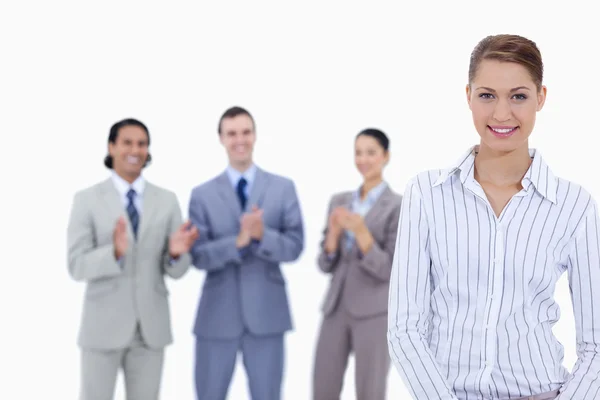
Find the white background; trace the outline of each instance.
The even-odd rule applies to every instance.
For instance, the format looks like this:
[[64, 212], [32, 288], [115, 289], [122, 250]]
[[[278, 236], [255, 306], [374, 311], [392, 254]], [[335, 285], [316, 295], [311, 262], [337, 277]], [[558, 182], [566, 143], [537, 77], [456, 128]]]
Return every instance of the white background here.
[[[154, 164], [144, 172], [148, 180], [177, 192], [185, 215], [191, 188], [223, 171], [227, 161], [215, 130], [220, 113], [234, 104], [246, 107], [256, 118], [258, 139], [255, 155], [258, 166], [295, 179], [305, 219], [307, 247], [298, 263], [284, 266], [296, 329], [287, 338], [284, 400], [309, 399], [315, 340], [320, 319], [319, 309], [329, 278], [318, 272], [315, 262], [328, 199], [334, 192], [356, 188], [361, 182], [353, 164], [353, 136], [364, 127], [375, 126], [390, 134], [392, 158], [385, 175], [394, 190], [403, 191], [407, 179], [423, 169], [446, 167], [477, 141], [464, 95], [470, 51], [487, 34], [514, 33], [525, 35], [539, 43], [546, 66], [547, 103], [538, 120], [531, 144], [540, 150], [557, 175], [576, 181], [600, 198], [597, 143], [600, 82], [598, 59], [599, 28], [593, 11], [572, 1], [552, 4], [548, 1], [510, 2], [422, 2], [409, 6], [401, 2], [214, 2], [68, 2], [64, 1], [2, 2], [0, 9], [0, 130], [2, 137], [0, 216], [2, 230], [1, 367], [0, 399], [77, 398], [80, 354], [75, 344], [84, 285], [69, 280], [66, 263], [66, 226], [73, 192], [106, 178], [108, 172], [102, 165], [110, 125], [123, 117], [136, 117], [151, 129]], [[204, 274], [192, 269], [182, 281], [169, 281], [175, 344], [168, 348], [161, 397], [168, 400], [193, 400], [193, 339], [191, 328]], [[567, 281], [562, 278], [555, 294], [564, 314], [554, 331], [566, 348], [565, 363], [570, 369], [575, 361], [575, 335]], [[229, 399], [248, 399], [244, 369], [236, 368]], [[389, 398], [409, 399], [395, 369], [389, 375]], [[349, 366], [342, 399], [354, 399], [353, 369]], [[119, 379], [116, 399], [125, 399]]]

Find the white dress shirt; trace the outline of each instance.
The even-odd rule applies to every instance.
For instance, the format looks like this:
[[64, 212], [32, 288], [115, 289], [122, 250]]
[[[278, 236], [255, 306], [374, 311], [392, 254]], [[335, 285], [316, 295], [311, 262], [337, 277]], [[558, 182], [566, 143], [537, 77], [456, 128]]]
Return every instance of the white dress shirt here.
[[134, 189], [136, 193], [134, 200], [134, 204], [138, 213], [141, 218], [143, 203], [143, 195], [145, 184], [144, 177], [140, 176], [131, 184], [125, 180], [112, 170], [111, 178], [116, 188], [119, 193], [125, 209], [129, 203], [129, 198], [128, 200], [127, 194], [130, 189]]
[[[388, 335], [390, 354], [394, 364], [414, 399], [510, 399], [562, 389], [558, 399], [586, 400], [598, 398], [600, 386], [600, 289], [596, 286], [600, 281], [599, 223], [596, 202], [581, 186], [554, 176], [537, 151], [531, 148], [532, 163], [522, 181], [523, 189], [511, 199], [497, 218], [482, 188], [474, 178], [475, 148], [470, 149], [451, 169], [424, 172], [413, 178], [407, 186], [400, 216], [397, 244], [392, 269], [388, 312], [389, 324]], [[563, 367], [563, 347], [553, 335], [552, 328], [560, 316], [559, 308], [553, 297], [556, 282], [567, 270], [574, 308], [578, 360], [571, 374]]]

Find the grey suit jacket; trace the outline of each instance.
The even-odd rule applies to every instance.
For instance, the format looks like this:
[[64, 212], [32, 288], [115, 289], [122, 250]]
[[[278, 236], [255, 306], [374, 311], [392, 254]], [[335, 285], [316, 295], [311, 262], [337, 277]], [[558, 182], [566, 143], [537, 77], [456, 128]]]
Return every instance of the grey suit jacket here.
[[[172, 343], [172, 337], [168, 299], [168, 291], [163, 278], [164, 274], [180, 279], [192, 263], [188, 254], [182, 256], [171, 265], [168, 250], [169, 235], [182, 225], [181, 211], [175, 194], [147, 182], [144, 191], [144, 206], [138, 229], [138, 238], [136, 242], [119, 194], [110, 178], [75, 194], [68, 226], [68, 270], [73, 280], [87, 282], [78, 342], [81, 347], [97, 349], [117, 349], [126, 347], [133, 337], [138, 322], [145, 341], [149, 347], [160, 348]], [[113, 233], [116, 222], [122, 214], [128, 222], [129, 248], [120, 264], [114, 257]]]
[[[398, 227], [398, 223], [402, 197], [394, 192], [389, 187], [384, 190], [379, 198], [364, 218], [366, 224], [375, 242], [367, 254], [362, 255], [356, 244], [348, 251], [344, 242], [345, 238], [343, 234], [334, 258], [328, 257], [324, 249], [325, 239], [328, 231], [326, 222], [318, 261], [319, 268], [324, 272], [332, 274], [331, 282], [322, 309], [325, 315], [329, 315], [338, 307], [343, 293], [344, 306], [350, 314], [358, 318], [371, 317], [387, 313], [389, 283]], [[352, 192], [344, 192], [333, 196], [330, 202], [327, 219], [334, 208], [341, 206], [351, 207], [352, 197]]]
[[264, 234], [262, 240], [241, 252], [236, 247], [236, 240], [240, 227], [239, 220], [242, 214], [241, 206], [233, 187], [225, 173], [193, 189], [189, 206], [190, 219], [199, 230], [200, 236], [191, 251], [194, 266], [207, 272], [199, 303], [194, 328], [194, 335], [205, 338], [238, 338], [246, 328], [255, 335], [264, 335], [281, 333], [292, 329], [292, 320], [289, 308], [285, 281], [279, 263], [297, 261], [304, 247], [304, 233], [302, 216], [294, 184], [289, 179], [269, 173], [257, 167], [255, 178], [247, 204], [247, 210], [256, 205], [263, 209]]

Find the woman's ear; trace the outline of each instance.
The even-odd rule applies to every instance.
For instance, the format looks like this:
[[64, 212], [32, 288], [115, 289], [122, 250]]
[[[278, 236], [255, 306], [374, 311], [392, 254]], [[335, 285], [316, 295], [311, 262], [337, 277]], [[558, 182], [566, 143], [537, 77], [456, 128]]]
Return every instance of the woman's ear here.
[[467, 102], [470, 110], [471, 108], [471, 89], [470, 84], [467, 84], [466, 87], [466, 92]]
[[545, 103], [547, 94], [547, 90], [546, 86], [542, 86], [540, 90], [537, 95], [538, 104], [536, 109], [537, 111], [541, 111]]

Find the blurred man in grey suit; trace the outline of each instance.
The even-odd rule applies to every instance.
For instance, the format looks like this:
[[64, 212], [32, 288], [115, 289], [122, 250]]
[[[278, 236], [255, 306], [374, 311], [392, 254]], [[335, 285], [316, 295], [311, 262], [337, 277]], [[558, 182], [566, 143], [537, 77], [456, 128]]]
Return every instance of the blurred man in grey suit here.
[[302, 216], [294, 184], [291, 180], [262, 170], [253, 163], [252, 153], [256, 137], [254, 120], [248, 111], [237, 106], [227, 110], [220, 119], [218, 129], [220, 140], [227, 152], [229, 165], [223, 173], [192, 190], [189, 208], [190, 219], [199, 230], [200, 236], [191, 250], [194, 266], [207, 272], [198, 308], [194, 330], [196, 337], [196, 358], [195, 377], [198, 400], [225, 400], [234, 369], [238, 352], [242, 352], [252, 400], [280, 400], [284, 362], [284, 333], [293, 329], [284, 279], [279, 263], [296, 261], [304, 248], [304, 234]]
[[78, 344], [82, 348], [80, 400], [113, 400], [116, 379], [119, 369], [123, 369], [128, 400], [158, 400], [162, 371], [164, 347], [172, 342], [167, 288], [163, 279], [164, 273], [176, 279], [183, 276], [191, 263], [188, 251], [198, 236], [197, 229], [189, 223], [182, 224], [181, 212], [175, 194], [145, 181], [140, 174], [151, 158], [148, 149], [150, 142], [149, 132], [144, 124], [134, 119], [126, 119], [113, 125], [110, 131], [105, 166], [112, 170], [112, 177], [77, 193], [74, 198], [68, 228], [68, 269], [73, 280], [87, 282]]

